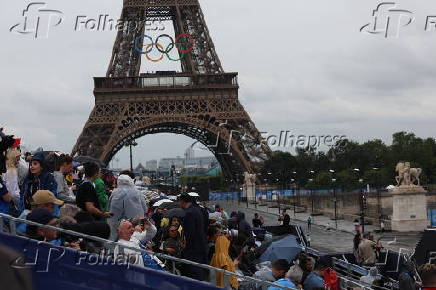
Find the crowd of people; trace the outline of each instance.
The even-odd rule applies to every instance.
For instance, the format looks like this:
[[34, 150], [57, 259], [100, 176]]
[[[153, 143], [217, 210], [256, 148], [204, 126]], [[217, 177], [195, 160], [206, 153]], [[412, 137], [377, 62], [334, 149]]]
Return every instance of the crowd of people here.
[[[243, 212], [234, 212], [230, 216], [218, 205], [211, 209], [198, 203], [198, 193], [182, 193], [177, 200], [177, 208], [170, 209], [164, 206], [155, 206], [135, 185], [135, 177], [132, 172], [122, 171], [115, 182], [105, 180], [97, 163], [89, 162], [82, 164], [75, 164], [72, 157], [66, 154], [55, 154], [56, 162], [49, 165], [48, 161], [51, 157], [44, 152], [26, 153], [20, 152], [19, 144], [6, 136], [2, 136], [2, 144], [5, 158], [0, 181], [0, 213], [9, 215], [44, 225], [52, 226], [115, 241], [121, 246], [114, 248], [113, 257], [125, 256], [127, 261], [136, 265], [162, 270], [179, 271], [182, 275], [202, 281], [210, 280], [210, 274], [202, 268], [194, 265], [169, 263], [149, 253], [161, 253], [201, 264], [209, 264], [218, 268], [233, 272], [239, 271], [244, 274], [253, 275], [256, 270], [253, 262], [256, 258], [255, 249], [263, 237], [253, 238], [252, 228], [246, 220]], [[53, 229], [21, 223], [16, 227], [19, 234], [33, 239], [92, 253], [102, 253], [103, 245], [89, 240], [60, 233]], [[225, 287], [225, 280], [220, 272], [214, 278], [218, 285]], [[230, 288], [238, 288], [237, 278], [229, 278]], [[134, 249], [143, 249], [149, 252], [139, 252]], [[9, 223], [4, 223], [5, 231]]]
[[[0, 137], [0, 189], [0, 213], [9, 215], [37, 223], [69, 230], [118, 242], [118, 244], [108, 256], [141, 267], [174, 272], [201, 281], [213, 281], [220, 287], [231, 289], [262, 289], [275, 290], [280, 288], [247, 283], [233, 276], [225, 278], [221, 272], [212, 273], [196, 265], [207, 264], [216, 268], [270, 282], [286, 287], [309, 290], [324, 289], [337, 289], [337, 277], [331, 266], [331, 261], [323, 257], [316, 259], [303, 251], [291, 261], [280, 259], [261, 265], [256, 263], [271, 242], [264, 228], [265, 224], [264, 218], [255, 212], [251, 225], [247, 220], [244, 212], [236, 211], [229, 214], [218, 204], [210, 207], [205, 203], [200, 203], [198, 193], [186, 191], [177, 196], [163, 196], [150, 200], [135, 184], [136, 176], [130, 171], [122, 171], [116, 178], [106, 176], [96, 162], [75, 163], [72, 157], [66, 154], [55, 154], [55, 163], [48, 164], [51, 157], [43, 152], [28, 153], [20, 151], [19, 143], [3, 133]], [[100, 254], [107, 251], [101, 243], [61, 233], [53, 229], [21, 223], [16, 229], [19, 234], [37, 240], [92, 253]], [[376, 285], [378, 276], [375, 265], [381, 244], [374, 241], [373, 235], [369, 232], [362, 236], [359, 232], [354, 239], [354, 252], [358, 265], [372, 267], [369, 274], [360, 280], [367, 285]], [[422, 278], [427, 277], [426, 286], [434, 284], [434, 266], [427, 266], [422, 269]], [[160, 253], [177, 258], [189, 260], [196, 264], [173, 263], [152, 253]], [[290, 225], [290, 216], [284, 209], [277, 220], [285, 227]], [[8, 230], [8, 222], [3, 230]], [[307, 227], [311, 227], [310, 219]]]
[[[165, 203], [156, 207], [135, 185], [135, 176], [129, 171], [120, 172], [114, 187], [102, 179], [101, 171], [97, 163], [89, 162], [76, 168], [71, 157], [63, 154], [58, 157], [58, 166], [53, 172], [47, 171], [46, 157], [40, 152], [21, 155], [18, 148], [9, 148], [6, 160], [6, 174], [2, 175], [0, 182], [2, 189], [1, 212], [44, 225], [53, 226], [116, 241], [124, 247], [115, 247], [113, 257], [125, 256], [129, 263], [144, 267], [179, 272], [183, 275], [201, 281], [215, 279], [218, 286], [245, 289], [235, 277], [229, 277], [227, 286], [223, 274], [218, 272], [214, 278], [203, 268], [194, 265], [169, 263], [149, 253], [161, 253], [178, 258], [186, 259], [199, 264], [208, 264], [217, 268], [253, 277], [259, 272], [255, 262], [264, 250], [265, 234], [255, 229], [261, 229], [264, 224], [263, 218], [256, 214], [252, 220], [253, 226], [248, 223], [243, 212], [233, 212], [229, 215], [218, 204], [209, 209], [206, 204], [200, 205], [198, 201], [198, 194], [193, 192], [179, 194], [177, 203]], [[27, 226], [23, 223], [16, 228], [20, 234], [38, 240], [93, 253], [100, 253], [102, 244], [59, 233], [55, 230], [34, 226]], [[276, 282], [280, 285], [295, 287], [305, 281], [307, 289], [317, 289], [311, 286], [312, 274], [292, 280], [287, 276], [292, 266], [285, 260], [278, 260], [272, 263], [271, 278], [266, 281]], [[279, 218], [285, 225], [289, 225], [289, 216], [284, 212], [283, 218]], [[322, 273], [315, 267], [312, 271], [319, 277]], [[18, 168], [23, 165], [28, 168], [28, 173]], [[133, 250], [144, 249], [147, 253]]]

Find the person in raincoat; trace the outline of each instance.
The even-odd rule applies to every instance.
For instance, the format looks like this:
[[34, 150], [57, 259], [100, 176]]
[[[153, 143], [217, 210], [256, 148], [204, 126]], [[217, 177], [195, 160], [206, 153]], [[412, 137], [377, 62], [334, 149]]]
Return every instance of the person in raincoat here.
[[133, 179], [129, 174], [129, 172], [124, 172], [118, 177], [117, 188], [112, 193], [109, 200], [109, 212], [113, 214], [112, 218], [108, 218], [107, 221], [111, 229], [111, 233], [110, 240], [116, 240], [117, 236], [117, 230], [119, 223], [122, 219], [129, 219], [137, 217], [142, 218], [144, 217], [147, 210], [147, 201], [143, 193], [136, 189]]
[[[236, 271], [234, 262], [231, 259], [228, 252], [230, 244], [230, 241], [224, 236], [219, 236], [216, 241], [215, 246], [215, 252], [212, 258], [210, 265], [216, 268], [222, 269], [230, 272], [234, 272]], [[226, 287], [224, 280], [223, 274], [218, 272], [217, 271], [216, 276], [217, 287]], [[233, 289], [238, 289], [238, 282], [236, 277], [228, 277], [230, 284]]]

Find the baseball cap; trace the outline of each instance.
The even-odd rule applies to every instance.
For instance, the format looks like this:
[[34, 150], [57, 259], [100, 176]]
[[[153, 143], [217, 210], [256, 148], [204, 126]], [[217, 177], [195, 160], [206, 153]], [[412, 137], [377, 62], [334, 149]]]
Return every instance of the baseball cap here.
[[[27, 220], [30, 221], [40, 224], [45, 225], [49, 224], [49, 222], [56, 218], [46, 209], [40, 208], [41, 209], [36, 209], [31, 212], [27, 215]], [[37, 230], [38, 226], [32, 225], [27, 225], [26, 230], [26, 234], [30, 237], [32, 237], [36, 235]]]
[[49, 223], [52, 220], [56, 218], [46, 209], [36, 209], [27, 215], [27, 220], [37, 223], [45, 225]]
[[52, 192], [47, 190], [38, 190], [32, 197], [32, 204], [36, 205], [47, 204], [45, 203], [50, 203], [61, 206], [64, 205], [64, 202], [56, 198]]

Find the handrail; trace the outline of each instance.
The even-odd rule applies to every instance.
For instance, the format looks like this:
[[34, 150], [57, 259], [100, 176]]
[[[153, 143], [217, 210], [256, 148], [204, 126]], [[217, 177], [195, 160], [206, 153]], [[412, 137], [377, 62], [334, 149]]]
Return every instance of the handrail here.
[[[174, 264], [177, 263], [187, 264], [208, 270], [212, 272], [214, 277], [216, 277], [216, 273], [218, 272], [223, 274], [225, 284], [229, 283], [228, 278], [232, 277], [265, 286], [271, 286], [288, 290], [296, 290], [298, 289], [283, 286], [270, 282], [261, 280], [231, 272], [208, 265], [194, 262], [184, 259], [177, 258], [163, 254], [151, 252], [140, 248], [131, 247], [123, 245], [117, 242], [108, 240], [101, 238], [84, 234], [69, 230], [47, 225], [43, 225], [41, 224], [0, 213], [0, 232], [4, 231], [4, 220], [8, 220], [11, 226], [11, 232], [13, 235], [17, 235], [16, 228], [16, 223], [24, 223], [28, 225], [36, 226], [47, 229], [56, 231], [70, 235], [102, 243], [113, 249], [117, 246], [123, 249], [128, 249], [136, 252], [148, 254], [162, 259], [169, 260]], [[216, 279], [213, 279], [212, 284], [216, 286]]]
[[354, 269], [359, 270], [360, 270], [360, 274], [367, 273], [368, 271], [368, 270], [360, 266], [356, 265], [350, 263], [334, 257], [332, 257], [332, 261], [335, 262], [340, 265], [345, 266], [353, 266]]
[[237, 73], [209, 74], [200, 74], [179, 73], [175, 74], [164, 75], [154, 74], [148, 74], [132, 77], [95, 77], [94, 80], [95, 90], [114, 89], [142, 89], [164, 87], [170, 88], [171, 87], [179, 87], [196, 86], [200, 87], [205, 86], [213, 86], [226, 87], [230, 86], [234, 87], [238, 85]]
[[[367, 286], [347, 278], [338, 276], [340, 282], [346, 283], [346, 288], [344, 289], [348, 289], [350, 287], [357, 287], [362, 290], [370, 290], [375, 289], [370, 286]], [[382, 287], [380, 287], [376, 289], [384, 289], [389, 290], [389, 289]]]
[[[368, 272], [368, 270], [362, 267], [334, 257], [332, 257], [332, 260], [335, 267], [336, 264], [345, 268], [345, 266], [348, 272], [348, 276], [346, 277], [351, 277], [352, 279], [347, 278], [342, 276], [337, 276], [341, 279], [347, 282], [348, 283], [352, 283], [358, 285], [360, 286], [358, 287], [365, 287], [361, 289], [372, 289], [371, 287], [365, 286], [359, 282], [358, 282], [351, 280], [356, 279], [355, 275], [354, 275], [350, 272], [353, 270], [359, 274], [363, 274], [364, 273], [359, 273], [358, 269], [362, 272]], [[376, 289], [385, 289], [389, 290], [388, 288], [384, 287], [379, 287]], [[389, 278], [389, 282], [395, 282], [393, 279]], [[389, 277], [384, 277], [385, 279]]]

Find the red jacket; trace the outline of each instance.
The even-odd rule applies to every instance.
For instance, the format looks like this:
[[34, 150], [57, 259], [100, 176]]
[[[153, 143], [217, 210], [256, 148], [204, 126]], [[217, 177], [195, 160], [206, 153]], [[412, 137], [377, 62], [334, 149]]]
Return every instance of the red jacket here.
[[330, 290], [339, 290], [339, 288], [338, 284], [339, 280], [336, 273], [333, 269], [329, 268], [327, 268], [324, 275], [324, 281], [325, 289]]

